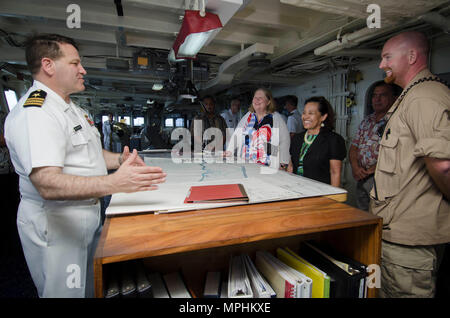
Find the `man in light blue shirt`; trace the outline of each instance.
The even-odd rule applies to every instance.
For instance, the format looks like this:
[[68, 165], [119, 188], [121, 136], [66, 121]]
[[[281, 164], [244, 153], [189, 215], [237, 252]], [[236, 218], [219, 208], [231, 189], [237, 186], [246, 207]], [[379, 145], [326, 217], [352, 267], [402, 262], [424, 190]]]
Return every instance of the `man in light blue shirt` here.
[[236, 128], [236, 127], [239, 122], [240, 118], [239, 114], [240, 108], [240, 100], [236, 98], [231, 101], [230, 108], [221, 113], [221, 116], [224, 118], [228, 128]]
[[102, 128], [104, 144], [104, 149], [108, 150], [109, 151], [113, 151], [113, 147], [112, 146], [113, 140], [112, 136], [113, 132], [113, 114], [109, 112], [108, 116], [109, 120], [104, 122]]
[[290, 136], [292, 138], [294, 134], [302, 132], [304, 129], [302, 121], [301, 115], [297, 108], [298, 98], [294, 95], [288, 95], [285, 104], [285, 108], [289, 113], [287, 120], [287, 125]]

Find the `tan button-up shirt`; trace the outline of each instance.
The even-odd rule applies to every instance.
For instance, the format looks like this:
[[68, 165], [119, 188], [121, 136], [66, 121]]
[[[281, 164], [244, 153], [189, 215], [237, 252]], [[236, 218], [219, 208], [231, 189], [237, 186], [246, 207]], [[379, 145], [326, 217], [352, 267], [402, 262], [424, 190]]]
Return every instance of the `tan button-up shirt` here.
[[[430, 157], [444, 159], [450, 159], [450, 91], [444, 84], [433, 81], [426, 81], [414, 86], [405, 96], [401, 102], [397, 100], [392, 106], [386, 115], [389, 119], [380, 142], [379, 156], [375, 176], [375, 185], [371, 192], [372, 197], [370, 210], [373, 214], [383, 217], [383, 239], [395, 243], [409, 245], [430, 245], [450, 242], [450, 204], [439, 190], [429, 174], [425, 165], [424, 157]], [[419, 79], [433, 76], [428, 69], [423, 69], [408, 85], [404, 91]]]

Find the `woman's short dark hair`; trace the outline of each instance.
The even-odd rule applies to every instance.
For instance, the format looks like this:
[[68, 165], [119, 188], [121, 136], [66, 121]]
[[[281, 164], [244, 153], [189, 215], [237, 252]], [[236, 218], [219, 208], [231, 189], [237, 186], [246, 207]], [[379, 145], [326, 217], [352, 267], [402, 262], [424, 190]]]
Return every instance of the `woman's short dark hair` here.
[[55, 60], [62, 56], [62, 53], [60, 49], [59, 44], [65, 43], [73, 45], [78, 51], [78, 47], [75, 41], [71, 38], [56, 34], [41, 34], [32, 36], [26, 40], [25, 45], [25, 52], [27, 64], [30, 71], [32, 75], [37, 74], [41, 66], [41, 62], [42, 58], [46, 57]]
[[330, 130], [334, 130], [335, 122], [335, 115], [332, 107], [328, 100], [325, 97], [321, 96], [315, 96], [307, 99], [304, 104], [306, 105], [308, 103], [313, 102], [318, 103], [318, 110], [321, 114], [322, 116], [326, 114], [327, 114], [327, 118], [325, 119], [323, 123], [325, 127], [329, 128]]

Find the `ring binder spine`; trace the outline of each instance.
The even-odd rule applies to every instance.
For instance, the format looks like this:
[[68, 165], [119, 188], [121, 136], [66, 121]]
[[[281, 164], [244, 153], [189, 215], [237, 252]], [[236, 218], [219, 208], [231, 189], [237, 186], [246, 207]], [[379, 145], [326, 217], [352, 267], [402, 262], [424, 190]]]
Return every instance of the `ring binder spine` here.
[[296, 293], [295, 286], [286, 281], [285, 284], [285, 298], [296, 298]]

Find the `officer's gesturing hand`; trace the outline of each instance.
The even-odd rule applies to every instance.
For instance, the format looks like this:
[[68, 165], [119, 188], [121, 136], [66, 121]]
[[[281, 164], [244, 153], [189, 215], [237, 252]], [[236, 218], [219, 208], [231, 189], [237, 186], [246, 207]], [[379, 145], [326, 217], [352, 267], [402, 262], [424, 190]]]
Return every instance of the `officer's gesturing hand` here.
[[[128, 146], [125, 146], [123, 152], [120, 157], [119, 162], [121, 164], [127, 160], [131, 154]], [[138, 155], [137, 156], [133, 163], [135, 165], [141, 166], [145, 166], [146, 165], [143, 159]]]
[[158, 189], [157, 183], [158, 184], [165, 182], [166, 173], [159, 167], [153, 167], [140, 164], [142, 160], [138, 155], [138, 154], [135, 148], [132, 153], [128, 157], [122, 164], [116, 172], [110, 175], [112, 180], [112, 184], [115, 189], [112, 193], [119, 192], [123, 192], [128, 193], [133, 192], [154, 190]]

